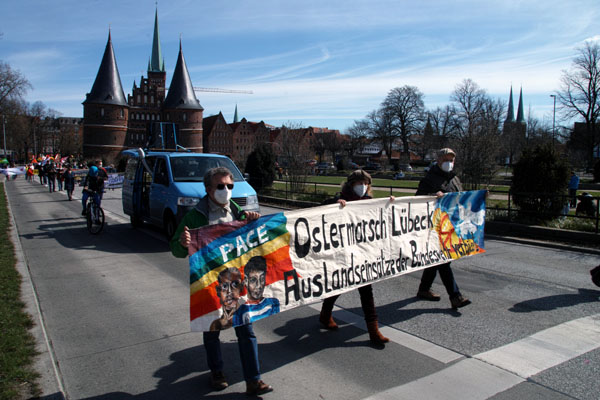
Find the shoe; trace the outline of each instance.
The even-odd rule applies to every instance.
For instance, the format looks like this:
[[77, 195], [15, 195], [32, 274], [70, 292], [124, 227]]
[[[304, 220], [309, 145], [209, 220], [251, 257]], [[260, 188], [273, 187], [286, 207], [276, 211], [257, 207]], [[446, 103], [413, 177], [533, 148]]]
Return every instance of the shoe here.
[[461, 295], [457, 295], [459, 296], [450, 299], [451, 303], [453, 309], [457, 309], [465, 306], [471, 304], [471, 301]]
[[389, 338], [386, 337], [382, 335], [378, 328], [378, 322], [376, 321], [370, 321], [372, 322], [367, 322], [367, 326], [370, 340], [371, 343], [377, 345], [382, 345], [388, 342], [389, 342]]
[[418, 291], [417, 296], [419, 298], [423, 300], [432, 301], [440, 301], [441, 297], [441, 296], [435, 293], [430, 290], [426, 291]]
[[256, 381], [252, 382], [247, 382], [246, 385], [246, 395], [253, 396], [261, 395], [273, 391], [273, 388], [269, 385], [268, 385], [261, 380]]
[[331, 312], [327, 313], [328, 312], [321, 311], [321, 313], [319, 319], [320, 324], [321, 323], [322, 327], [328, 330], [336, 330], [338, 329], [338, 325], [336, 323], [333, 319]]
[[86, 216], [86, 210], [83, 210], [81, 213], [82, 216]]
[[228, 384], [225, 377], [224, 373], [221, 371], [217, 371], [215, 372], [211, 372], [210, 381], [211, 387], [215, 390], [222, 390], [228, 387]]

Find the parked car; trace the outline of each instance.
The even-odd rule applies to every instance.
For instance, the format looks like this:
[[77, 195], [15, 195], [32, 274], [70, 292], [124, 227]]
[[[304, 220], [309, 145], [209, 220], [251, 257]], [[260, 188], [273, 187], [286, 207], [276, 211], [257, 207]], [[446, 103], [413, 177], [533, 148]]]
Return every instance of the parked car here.
[[350, 161], [348, 164], [349, 168], [353, 170], [361, 169], [360, 165], [357, 164], [357, 163]]
[[399, 166], [398, 167], [400, 171], [404, 171], [411, 172], [413, 169], [410, 164], [406, 164], [407, 163], [403, 164], [399, 164]]
[[140, 150], [126, 150], [121, 153], [128, 157], [122, 191], [122, 201], [124, 213], [130, 216], [131, 223], [134, 227], [146, 222], [162, 227], [169, 238], [173, 235], [179, 223], [185, 214], [199, 202], [206, 194], [203, 178], [208, 169], [223, 166], [230, 170], [234, 178], [234, 184], [232, 199], [246, 211], [259, 211], [259, 205], [256, 192], [246, 181], [244, 177], [232, 160], [225, 156], [205, 153], [151, 151], [146, 154]]
[[382, 169], [380, 164], [379, 163], [371, 162], [367, 162], [367, 163], [364, 168], [366, 170], [380, 171]]
[[328, 173], [336, 170], [336, 168], [333, 163], [329, 162], [322, 162], [317, 164], [315, 168], [318, 174], [326, 174]]

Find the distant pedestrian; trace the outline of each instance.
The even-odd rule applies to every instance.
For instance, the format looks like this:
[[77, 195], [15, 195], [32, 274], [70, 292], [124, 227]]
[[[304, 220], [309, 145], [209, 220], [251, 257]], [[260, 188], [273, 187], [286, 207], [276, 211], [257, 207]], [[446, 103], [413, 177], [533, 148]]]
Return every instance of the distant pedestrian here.
[[52, 160], [47, 163], [45, 167], [45, 171], [47, 178], [49, 192], [55, 192], [56, 169], [53, 161]]
[[[434, 195], [438, 197], [443, 197], [446, 192], [458, 192], [462, 191], [462, 185], [458, 177], [453, 170], [456, 154], [451, 148], [444, 148], [438, 151], [437, 163], [429, 169], [426, 175], [420, 182], [417, 190], [416, 195]], [[449, 296], [453, 310], [467, 305], [472, 302], [464, 297], [459, 290], [450, 267], [450, 261], [443, 264], [427, 268], [423, 272], [420, 285], [417, 293], [417, 297], [424, 300], [435, 301], [439, 301], [441, 297], [432, 291], [431, 287], [438, 271]]]
[[68, 199], [70, 202], [72, 199], [72, 195], [74, 190], [75, 182], [75, 178], [70, 165], [68, 165], [67, 164], [65, 172], [61, 175], [64, 181], [64, 187], [67, 193]]
[[576, 207], [577, 203], [577, 192], [580, 180], [580, 178], [576, 175], [575, 171], [571, 170], [571, 176], [570, 180], [568, 184], [568, 189], [570, 201], [570, 207], [572, 208]]

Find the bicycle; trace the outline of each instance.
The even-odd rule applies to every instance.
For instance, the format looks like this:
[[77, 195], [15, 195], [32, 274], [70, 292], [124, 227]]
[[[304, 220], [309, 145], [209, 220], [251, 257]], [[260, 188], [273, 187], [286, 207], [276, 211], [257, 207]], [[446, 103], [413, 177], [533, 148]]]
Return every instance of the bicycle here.
[[88, 231], [92, 234], [99, 234], [102, 230], [104, 226], [105, 222], [105, 217], [103, 209], [94, 201], [94, 192], [89, 190], [88, 189], [89, 196], [87, 201], [86, 208], [86, 217], [87, 227]]

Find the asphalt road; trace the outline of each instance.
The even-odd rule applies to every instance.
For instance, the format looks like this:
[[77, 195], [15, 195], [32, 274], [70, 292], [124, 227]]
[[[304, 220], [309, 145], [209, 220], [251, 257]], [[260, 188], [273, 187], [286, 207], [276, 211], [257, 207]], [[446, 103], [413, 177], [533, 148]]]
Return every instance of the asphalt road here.
[[[487, 253], [453, 262], [454, 273], [462, 291], [474, 304], [453, 312], [445, 295], [439, 303], [418, 301], [415, 296], [420, 276], [419, 272], [373, 285], [382, 331], [393, 340], [382, 349], [370, 346], [356, 291], [340, 296], [334, 315], [341, 327], [336, 333], [320, 330], [317, 322], [319, 305], [297, 308], [255, 323], [264, 380], [276, 389], [264, 399], [533, 399], [600, 399], [600, 288], [593, 286], [588, 271], [600, 262], [597, 255], [490, 240], [485, 241]], [[68, 202], [64, 193], [48, 193], [45, 187], [19, 179], [5, 184], [17, 229], [15, 235], [24, 282], [24, 294], [33, 313], [39, 308], [43, 320], [35, 328], [42, 353], [38, 366], [44, 373], [44, 394], [49, 398], [62, 390], [69, 399], [243, 399], [245, 389], [234, 332], [229, 330], [222, 333], [225, 370], [230, 386], [222, 392], [210, 391], [201, 334], [188, 332], [188, 261], [172, 257], [161, 231], [150, 227], [132, 229], [121, 211], [119, 191], [106, 193], [103, 203], [107, 216], [107, 227], [98, 237], [87, 233], [79, 201]], [[437, 278], [433, 289], [443, 294], [441, 283]], [[263, 215], [273, 211], [263, 207]]]

